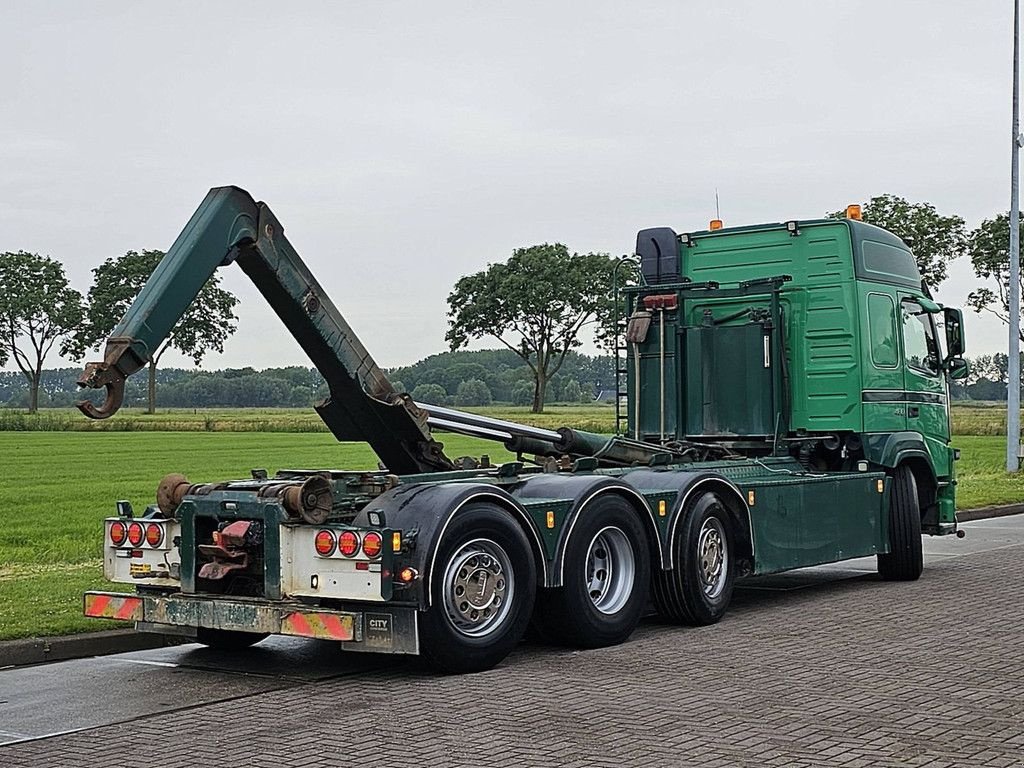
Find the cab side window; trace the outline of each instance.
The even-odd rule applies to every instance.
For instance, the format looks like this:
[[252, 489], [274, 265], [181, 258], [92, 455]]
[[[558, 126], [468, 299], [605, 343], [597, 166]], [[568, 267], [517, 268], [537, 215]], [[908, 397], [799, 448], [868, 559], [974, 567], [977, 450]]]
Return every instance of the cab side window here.
[[889, 295], [872, 293], [867, 296], [868, 319], [871, 361], [878, 368], [896, 368], [899, 362], [899, 354], [895, 303]]
[[913, 300], [906, 299], [901, 302], [903, 320], [905, 357], [908, 367], [930, 376], [938, 375], [940, 368], [940, 354], [934, 328], [929, 315]]

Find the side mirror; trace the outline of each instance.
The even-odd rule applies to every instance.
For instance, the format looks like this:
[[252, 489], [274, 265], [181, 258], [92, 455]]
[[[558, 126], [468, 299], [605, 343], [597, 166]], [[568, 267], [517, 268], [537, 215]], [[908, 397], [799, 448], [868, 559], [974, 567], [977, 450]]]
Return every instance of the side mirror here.
[[944, 319], [947, 353], [947, 359], [952, 360], [962, 357], [965, 350], [962, 311], [956, 308], [947, 307], [942, 310]]
[[954, 358], [948, 360], [945, 367], [949, 378], [953, 380], [958, 380], [966, 378], [969, 373], [970, 369], [969, 363], [963, 358]]

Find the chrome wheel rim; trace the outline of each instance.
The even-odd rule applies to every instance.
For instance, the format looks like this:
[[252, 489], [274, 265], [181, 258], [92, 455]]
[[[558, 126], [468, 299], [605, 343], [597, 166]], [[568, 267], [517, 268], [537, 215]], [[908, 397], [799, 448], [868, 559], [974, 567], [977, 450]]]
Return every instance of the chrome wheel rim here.
[[697, 551], [698, 569], [703, 591], [708, 598], [716, 598], [724, 591], [729, 565], [729, 555], [726, 544], [726, 537], [723, 525], [717, 517], [708, 517], [702, 525], [697, 540]]
[[452, 626], [460, 633], [468, 637], [484, 637], [497, 631], [509, 614], [514, 596], [514, 576], [509, 556], [501, 546], [492, 540], [480, 538], [467, 542], [453, 554], [444, 570], [442, 587], [445, 611]]
[[623, 530], [615, 526], [606, 526], [595, 535], [589, 546], [586, 559], [586, 567], [584, 576], [589, 597], [597, 610], [604, 614], [614, 614], [621, 610], [628, 601], [633, 591], [636, 575], [636, 566], [634, 554], [629, 539]]

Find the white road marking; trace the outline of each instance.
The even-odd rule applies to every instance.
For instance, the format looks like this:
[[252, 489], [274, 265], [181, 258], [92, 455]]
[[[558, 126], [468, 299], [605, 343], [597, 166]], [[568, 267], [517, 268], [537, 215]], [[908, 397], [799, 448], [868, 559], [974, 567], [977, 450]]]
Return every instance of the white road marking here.
[[180, 665], [176, 663], [136, 659], [114, 657], [111, 660], [128, 663], [154, 666], [176, 668]]

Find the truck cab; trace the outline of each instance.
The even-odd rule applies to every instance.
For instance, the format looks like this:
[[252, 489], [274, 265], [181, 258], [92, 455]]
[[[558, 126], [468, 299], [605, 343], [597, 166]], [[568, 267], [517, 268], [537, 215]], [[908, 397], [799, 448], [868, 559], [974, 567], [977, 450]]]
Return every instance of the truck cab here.
[[[904, 463], [913, 473], [919, 494], [923, 532], [937, 534], [955, 531], [954, 451], [950, 446], [948, 381], [965, 373], [962, 315], [958, 309], [940, 307], [930, 296], [909, 247], [890, 232], [852, 217], [778, 223], [677, 234], [667, 227], [640, 231], [637, 242], [642, 285], [627, 290], [630, 318], [627, 334], [628, 431], [637, 439], [657, 441], [683, 440], [725, 442], [743, 456], [791, 455], [812, 471], [849, 471], [866, 461], [869, 468], [891, 472]], [[945, 327], [945, 346], [940, 340], [939, 323]]]

